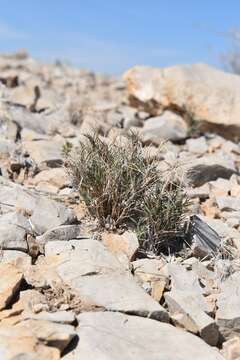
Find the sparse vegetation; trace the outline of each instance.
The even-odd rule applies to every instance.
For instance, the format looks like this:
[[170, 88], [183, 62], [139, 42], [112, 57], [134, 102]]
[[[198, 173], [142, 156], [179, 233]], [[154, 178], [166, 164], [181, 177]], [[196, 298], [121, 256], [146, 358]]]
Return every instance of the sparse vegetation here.
[[116, 142], [109, 142], [96, 134], [94, 135], [86, 135], [84, 140], [80, 142], [79, 147], [67, 155], [66, 165], [74, 185], [78, 188], [81, 196], [84, 200], [91, 214], [98, 219], [100, 226], [112, 230], [123, 227], [135, 228], [139, 235], [143, 249], [157, 253], [166, 245], [166, 235], [174, 233], [174, 237], [181, 230], [184, 217], [188, 207], [188, 201], [179, 181], [173, 176], [173, 172], [167, 175], [159, 172], [156, 157], [152, 157], [144, 151], [141, 140], [134, 134], [127, 135], [122, 143]]

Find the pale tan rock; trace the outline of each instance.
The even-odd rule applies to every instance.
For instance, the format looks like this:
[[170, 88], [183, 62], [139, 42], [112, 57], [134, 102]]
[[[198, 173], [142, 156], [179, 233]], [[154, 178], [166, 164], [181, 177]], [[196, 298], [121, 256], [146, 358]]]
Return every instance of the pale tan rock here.
[[21, 328], [17, 328], [12, 326], [0, 326], [0, 358], [6, 360], [10, 360], [14, 359], [23, 358], [37, 360], [47, 359], [50, 360], [56, 360], [60, 359], [60, 352], [57, 348], [45, 346], [43, 343], [39, 343], [38, 339], [34, 337], [29, 333], [28, 329]]
[[35, 186], [35, 189], [38, 191], [51, 194], [57, 194], [59, 190], [58, 187], [55, 186], [50, 184], [47, 182], [41, 181], [43, 182], [39, 182], [39, 184]]
[[23, 278], [23, 275], [14, 265], [6, 263], [0, 263], [0, 280], [1, 278], [0, 285], [0, 310], [4, 309], [9, 303], [19, 290], [20, 285]]
[[26, 320], [15, 325], [16, 328], [24, 331], [26, 329], [33, 338], [35, 338], [44, 343], [57, 348], [62, 352], [64, 349], [70, 342], [76, 334], [73, 326], [64, 324], [56, 323], [48, 321], [42, 320], [35, 320], [29, 319], [31, 320]]
[[116, 255], [126, 254], [130, 261], [133, 260], [134, 256], [136, 253], [139, 247], [139, 243], [136, 234], [132, 232], [128, 231], [120, 235], [112, 233], [104, 233], [102, 234], [102, 238], [103, 244], [107, 247], [110, 252]]
[[63, 157], [61, 151], [64, 142], [62, 141], [44, 140], [41, 140], [37, 141], [24, 141], [22, 144], [23, 151], [27, 152], [40, 169], [44, 170], [48, 167], [52, 168], [56, 167], [60, 167], [63, 163]]
[[239, 93], [240, 83], [240, 78], [236, 75], [225, 73], [221, 71], [204, 64], [197, 64], [193, 65], [176, 66], [165, 68], [156, 68], [136, 66], [125, 73], [124, 78], [127, 82], [129, 98], [131, 104], [137, 106], [153, 115], [160, 115], [164, 110], [173, 108], [191, 115], [195, 122], [203, 122], [204, 129], [210, 131], [217, 131], [227, 137], [239, 137], [240, 133], [239, 112], [240, 114], [240, 97]]
[[33, 178], [29, 180], [29, 184], [34, 185], [38, 185], [38, 186], [43, 183], [44, 184], [48, 184], [58, 189], [61, 189], [69, 185], [70, 181], [64, 168], [51, 168], [53, 169], [44, 170], [39, 173]]
[[144, 287], [148, 286], [150, 290], [150, 293], [154, 300], [159, 302], [163, 295], [165, 289], [169, 283], [169, 279], [161, 273], [161, 269], [165, 266], [165, 261], [162, 259], [138, 259], [132, 263], [134, 274], [138, 282]]
[[220, 196], [226, 196], [229, 194], [232, 187], [231, 181], [226, 179], [225, 179], [220, 178], [215, 181], [209, 183], [210, 188], [211, 196], [217, 197]]
[[213, 199], [208, 199], [203, 203], [201, 205], [201, 209], [204, 215], [208, 218], [216, 218], [219, 213], [219, 211], [217, 207], [215, 205]]
[[134, 275], [138, 277], [143, 281], [147, 281], [158, 280], [158, 279], [163, 277], [164, 276], [161, 271], [161, 270], [166, 264], [166, 262], [162, 259], [139, 259], [133, 262], [132, 261], [132, 265], [134, 270]]
[[236, 337], [233, 338], [223, 343], [223, 347], [221, 352], [225, 359], [228, 360], [239, 360], [240, 358], [240, 338], [236, 336]]
[[151, 282], [151, 295], [155, 301], [156, 300], [158, 303], [161, 300], [165, 289], [168, 283], [168, 281], [167, 279], [163, 277], [163, 278]]

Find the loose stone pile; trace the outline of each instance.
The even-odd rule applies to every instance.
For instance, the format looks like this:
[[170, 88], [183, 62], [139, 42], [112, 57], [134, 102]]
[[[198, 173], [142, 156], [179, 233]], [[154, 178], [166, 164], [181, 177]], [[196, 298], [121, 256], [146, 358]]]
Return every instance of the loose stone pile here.
[[[0, 308], [0, 359], [99, 359], [193, 360], [240, 359], [240, 261], [240, 179], [239, 175], [240, 147], [238, 143], [240, 124], [240, 109], [239, 100], [240, 78], [203, 65], [181, 66], [166, 69], [136, 68], [129, 70], [123, 80], [72, 68], [63, 64], [43, 65], [29, 57], [25, 52], [0, 57]], [[89, 220], [87, 213], [64, 170], [62, 148], [66, 141], [76, 146], [85, 132], [98, 129], [106, 139], [120, 139], [129, 129], [140, 133], [147, 148], [154, 154], [157, 146], [164, 140], [169, 140], [162, 148], [158, 166], [164, 170], [177, 163], [188, 194], [193, 203], [192, 212], [211, 227], [231, 250], [231, 259], [205, 256], [193, 247], [187, 258], [179, 255], [138, 258], [137, 253], [139, 245], [136, 235], [128, 230], [121, 234], [98, 233], [94, 222]]]

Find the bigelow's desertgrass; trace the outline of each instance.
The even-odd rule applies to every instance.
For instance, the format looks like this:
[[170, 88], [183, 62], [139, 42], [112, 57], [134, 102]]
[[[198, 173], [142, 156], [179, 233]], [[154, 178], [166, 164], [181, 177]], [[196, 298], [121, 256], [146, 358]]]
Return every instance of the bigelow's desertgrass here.
[[158, 168], [159, 160], [146, 152], [139, 137], [132, 133], [125, 137], [125, 141], [121, 143], [114, 141], [105, 140], [98, 135], [85, 135], [84, 139], [75, 150], [65, 145], [66, 167], [74, 186], [78, 189], [88, 208], [91, 215], [97, 218], [100, 226], [112, 230], [123, 227], [137, 231], [143, 250], [158, 253], [166, 246], [167, 235], [175, 236], [182, 229], [183, 221], [188, 209], [188, 200], [181, 186], [180, 181], [175, 178], [173, 171], [163, 174]]

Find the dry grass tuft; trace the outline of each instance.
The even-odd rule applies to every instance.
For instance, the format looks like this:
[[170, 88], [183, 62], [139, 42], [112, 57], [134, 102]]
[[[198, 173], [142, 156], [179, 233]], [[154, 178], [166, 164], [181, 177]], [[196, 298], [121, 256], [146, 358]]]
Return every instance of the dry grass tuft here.
[[161, 173], [158, 169], [158, 162], [156, 157], [152, 157], [144, 151], [141, 140], [136, 134], [131, 133], [126, 137], [124, 142], [108, 142], [96, 134], [92, 135], [85, 135], [84, 140], [80, 142], [79, 147], [73, 151], [66, 151], [66, 167], [75, 187], [77, 187], [91, 214], [98, 219], [100, 226], [112, 230], [122, 227], [128, 227], [133, 228], [137, 231], [144, 250], [159, 253], [166, 245], [167, 235], [175, 236], [182, 228], [182, 224], [188, 208], [188, 201], [179, 181], [175, 177], [173, 171], [169, 175]]

